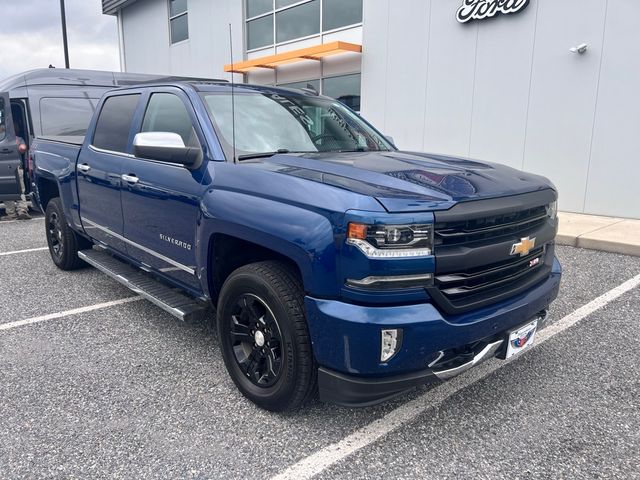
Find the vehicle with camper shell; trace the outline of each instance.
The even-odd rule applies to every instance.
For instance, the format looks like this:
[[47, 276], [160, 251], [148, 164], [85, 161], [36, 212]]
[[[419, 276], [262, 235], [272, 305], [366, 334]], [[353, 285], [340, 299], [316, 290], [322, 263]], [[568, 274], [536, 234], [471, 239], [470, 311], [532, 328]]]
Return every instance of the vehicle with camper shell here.
[[294, 409], [318, 393], [321, 400], [346, 405], [371, 405], [428, 382], [446, 380], [492, 357], [507, 358], [527, 350], [546, 321], [548, 307], [557, 295], [562, 271], [553, 249], [557, 226], [557, 191], [547, 179], [498, 164], [402, 150], [342, 103], [307, 90], [216, 82], [171, 82], [114, 89], [101, 97], [84, 138], [37, 138], [32, 145], [35, 199], [46, 213], [45, 228], [51, 256], [57, 266], [67, 271], [89, 263], [180, 319], [213, 318], [208, 308], [216, 307], [215, 322], [224, 363], [241, 393], [263, 408], [278, 411]]

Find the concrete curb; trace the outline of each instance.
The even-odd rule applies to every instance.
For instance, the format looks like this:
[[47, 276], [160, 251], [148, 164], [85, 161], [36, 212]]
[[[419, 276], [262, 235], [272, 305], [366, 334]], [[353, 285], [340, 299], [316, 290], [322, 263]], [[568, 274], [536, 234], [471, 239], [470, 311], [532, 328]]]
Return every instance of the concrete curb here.
[[557, 244], [636, 256], [640, 256], [640, 220], [636, 220], [612, 217], [606, 217], [565, 212], [559, 212], [560, 224], [556, 240]]

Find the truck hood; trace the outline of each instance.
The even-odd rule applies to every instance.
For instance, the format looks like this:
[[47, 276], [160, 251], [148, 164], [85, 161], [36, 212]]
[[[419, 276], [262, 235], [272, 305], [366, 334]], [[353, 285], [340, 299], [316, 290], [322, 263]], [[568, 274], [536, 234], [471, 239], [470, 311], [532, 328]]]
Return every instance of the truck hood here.
[[389, 212], [412, 212], [448, 208], [456, 202], [513, 195], [551, 188], [552, 184], [543, 177], [523, 172], [504, 165], [439, 155], [396, 151], [380, 152], [358, 152], [299, 154], [278, 154], [256, 162], [256, 166], [283, 174], [290, 175], [341, 188], [373, 197]]

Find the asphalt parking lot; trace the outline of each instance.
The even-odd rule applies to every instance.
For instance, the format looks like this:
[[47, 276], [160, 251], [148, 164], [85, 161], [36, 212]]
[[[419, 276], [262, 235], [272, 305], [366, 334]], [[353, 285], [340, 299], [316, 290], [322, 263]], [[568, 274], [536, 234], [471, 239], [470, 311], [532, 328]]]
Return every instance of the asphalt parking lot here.
[[[363, 409], [348, 409], [315, 402], [306, 409], [286, 416], [262, 411], [241, 396], [227, 376], [215, 337], [205, 325], [182, 323], [142, 299], [110, 304], [134, 295], [92, 268], [69, 273], [56, 270], [46, 250], [43, 219], [0, 224], [0, 478], [271, 478], [422, 478], [640, 478], [640, 352], [637, 335], [640, 325], [640, 258], [562, 247], [557, 250], [565, 271], [560, 296], [551, 308], [550, 327], [540, 332], [541, 343], [512, 362], [490, 361], [445, 384], [423, 387], [384, 405]], [[633, 278], [637, 281], [595, 303], [588, 303]]]

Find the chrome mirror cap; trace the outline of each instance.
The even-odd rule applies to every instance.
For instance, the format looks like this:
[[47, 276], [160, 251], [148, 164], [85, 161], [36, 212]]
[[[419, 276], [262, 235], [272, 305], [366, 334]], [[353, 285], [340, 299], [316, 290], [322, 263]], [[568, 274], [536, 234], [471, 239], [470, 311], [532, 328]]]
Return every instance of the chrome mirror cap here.
[[133, 145], [134, 157], [153, 160], [174, 164], [182, 165], [189, 168], [196, 168], [202, 163], [202, 150], [198, 147], [187, 147], [179, 134], [171, 132], [140, 132], [135, 135]]
[[140, 132], [135, 135], [133, 143], [134, 147], [159, 147], [182, 148], [186, 148], [181, 136], [176, 133], [170, 132]]

